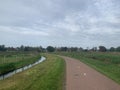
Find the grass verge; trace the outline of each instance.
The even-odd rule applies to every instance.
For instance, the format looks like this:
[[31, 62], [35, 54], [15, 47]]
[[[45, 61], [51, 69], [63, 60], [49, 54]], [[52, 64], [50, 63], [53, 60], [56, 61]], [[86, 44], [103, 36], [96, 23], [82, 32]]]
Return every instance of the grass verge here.
[[48, 59], [43, 62], [37, 65], [32, 68], [22, 72], [23, 73], [19, 73], [11, 77], [4, 80], [0, 81], [0, 90], [63, 90], [63, 86], [65, 70], [65, 63], [63, 59], [55, 55], [45, 54], [41, 54], [43, 55]]

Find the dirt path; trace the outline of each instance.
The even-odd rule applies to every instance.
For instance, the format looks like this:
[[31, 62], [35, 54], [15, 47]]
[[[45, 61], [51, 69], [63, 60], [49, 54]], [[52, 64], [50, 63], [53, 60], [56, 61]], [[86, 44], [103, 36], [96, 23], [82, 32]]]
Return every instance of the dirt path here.
[[66, 63], [66, 90], [120, 90], [120, 85], [119, 85], [110, 79], [103, 75], [91, 68], [79, 61], [75, 59], [67, 57], [61, 56], [65, 59]]

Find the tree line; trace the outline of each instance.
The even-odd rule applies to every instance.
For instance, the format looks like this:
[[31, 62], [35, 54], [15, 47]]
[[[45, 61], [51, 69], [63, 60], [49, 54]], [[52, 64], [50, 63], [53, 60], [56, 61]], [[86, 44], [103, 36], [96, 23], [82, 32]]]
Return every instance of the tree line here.
[[104, 46], [99, 46], [98, 48], [96, 47], [91, 48], [91, 49], [88, 47], [85, 49], [81, 47], [57, 47], [49, 46], [45, 48], [41, 47], [43, 46], [35, 47], [21, 45], [20, 47], [7, 47], [4, 45], [0, 45], [0, 51], [29, 51], [44, 52], [62, 52], [60, 51], [69, 52], [79, 52], [84, 51], [85, 52], [89, 51], [98, 52], [96, 51], [104, 52], [108, 52], [106, 51], [113, 52], [120, 52], [120, 46], [116, 48], [114, 47], [112, 47], [108, 49]]
[[42, 51], [46, 49], [44, 48], [41, 47], [43, 46], [36, 47], [26, 46], [22, 45], [19, 47], [7, 47], [4, 45], [0, 45], [0, 51], [31, 51], [44, 52]]
[[113, 52], [120, 52], [120, 46], [116, 48], [114, 47], [112, 47], [108, 49], [104, 46], [100, 46], [97, 48], [98, 47], [94, 47], [90, 49], [89, 48], [88, 46], [86, 49], [84, 49], [81, 47], [77, 48], [79, 47], [56, 47], [48, 46], [46, 50], [50, 52], [58, 51], [58, 52], [62, 51], [67, 52], [79, 52], [84, 51], [85, 52], [89, 51], [98, 52], [98, 51], [103, 52], [108, 52], [106, 51]]

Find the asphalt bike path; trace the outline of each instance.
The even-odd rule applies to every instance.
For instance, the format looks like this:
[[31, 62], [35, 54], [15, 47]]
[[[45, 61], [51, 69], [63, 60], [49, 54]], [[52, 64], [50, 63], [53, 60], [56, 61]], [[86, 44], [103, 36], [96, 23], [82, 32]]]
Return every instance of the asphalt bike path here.
[[120, 85], [115, 82], [102, 74], [91, 68], [85, 64], [81, 62], [80, 61], [69, 57], [61, 56], [66, 62], [66, 82], [65, 86], [66, 90], [120, 90]]

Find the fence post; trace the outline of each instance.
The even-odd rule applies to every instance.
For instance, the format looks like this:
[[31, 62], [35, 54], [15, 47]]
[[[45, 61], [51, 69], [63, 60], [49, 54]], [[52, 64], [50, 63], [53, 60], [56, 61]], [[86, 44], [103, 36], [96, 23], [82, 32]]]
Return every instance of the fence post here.
[[6, 58], [4, 54], [4, 58], [3, 63], [5, 63], [5, 58]]
[[16, 63], [17, 61], [17, 54], [16, 56]]
[[3, 76], [3, 81], [4, 79], [4, 74]]

